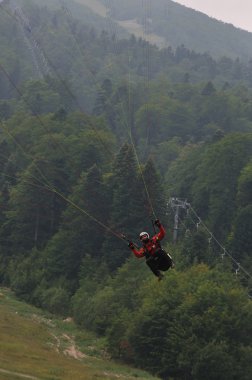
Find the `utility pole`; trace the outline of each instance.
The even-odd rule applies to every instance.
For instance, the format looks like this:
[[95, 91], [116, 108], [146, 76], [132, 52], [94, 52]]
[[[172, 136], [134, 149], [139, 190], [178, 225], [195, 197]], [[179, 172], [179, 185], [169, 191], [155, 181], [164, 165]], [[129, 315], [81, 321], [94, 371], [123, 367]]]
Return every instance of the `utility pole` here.
[[172, 197], [174, 198], [170, 198], [169, 203], [171, 207], [174, 211], [174, 219], [173, 238], [173, 242], [176, 243], [177, 241], [178, 236], [179, 220], [179, 215], [180, 209], [189, 209], [187, 208], [191, 205], [185, 200], [182, 200], [178, 198]]

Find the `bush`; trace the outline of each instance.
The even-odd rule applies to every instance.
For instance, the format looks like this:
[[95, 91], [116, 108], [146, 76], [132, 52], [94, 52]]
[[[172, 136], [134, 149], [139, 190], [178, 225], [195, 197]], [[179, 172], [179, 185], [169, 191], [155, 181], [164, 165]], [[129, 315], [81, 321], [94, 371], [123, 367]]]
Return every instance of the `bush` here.
[[68, 292], [64, 289], [61, 287], [51, 287], [45, 291], [43, 295], [42, 306], [47, 309], [51, 312], [55, 314], [66, 316], [70, 311], [71, 310], [70, 303], [70, 296]]

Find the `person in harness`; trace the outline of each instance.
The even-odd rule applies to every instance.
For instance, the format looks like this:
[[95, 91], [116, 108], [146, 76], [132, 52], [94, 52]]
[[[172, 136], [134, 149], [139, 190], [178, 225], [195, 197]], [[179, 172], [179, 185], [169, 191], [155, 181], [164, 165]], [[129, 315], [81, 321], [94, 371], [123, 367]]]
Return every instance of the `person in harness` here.
[[133, 242], [129, 242], [128, 246], [132, 251], [136, 257], [140, 258], [145, 257], [146, 259], [146, 263], [154, 274], [156, 277], [157, 275], [159, 282], [165, 276], [160, 271], [166, 271], [170, 268], [175, 266], [171, 257], [171, 256], [162, 249], [160, 242], [165, 236], [165, 230], [163, 226], [158, 219], [154, 221], [155, 225], [159, 228], [159, 232], [151, 238], [147, 232], [141, 232], [139, 237], [143, 245], [140, 249], [136, 248]]

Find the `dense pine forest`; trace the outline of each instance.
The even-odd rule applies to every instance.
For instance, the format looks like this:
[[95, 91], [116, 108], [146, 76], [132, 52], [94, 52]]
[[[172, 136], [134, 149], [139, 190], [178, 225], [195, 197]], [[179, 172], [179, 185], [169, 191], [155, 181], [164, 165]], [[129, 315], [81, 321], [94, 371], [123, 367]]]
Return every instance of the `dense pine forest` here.
[[[112, 357], [149, 371], [163, 379], [185, 380], [248, 380], [252, 378], [252, 303], [252, 62], [226, 56], [218, 58], [189, 49], [183, 45], [161, 49], [133, 36], [121, 36], [112, 22], [105, 28], [106, 21], [95, 28], [97, 15], [92, 20], [93, 26], [75, 18], [64, 1], [55, 8], [29, 0], [20, 2], [4, 0], [0, 7], [0, 283], [13, 289], [20, 298], [63, 317], [72, 315], [79, 326], [106, 338], [107, 351]], [[176, 267], [167, 272], [163, 281], [158, 282], [142, 260], [134, 257], [123, 236], [139, 245], [138, 234], [142, 231], [153, 233], [152, 220], [158, 216], [167, 230], [164, 246], [174, 259]], [[174, 238], [174, 212], [177, 199], [181, 201], [176, 242]]]

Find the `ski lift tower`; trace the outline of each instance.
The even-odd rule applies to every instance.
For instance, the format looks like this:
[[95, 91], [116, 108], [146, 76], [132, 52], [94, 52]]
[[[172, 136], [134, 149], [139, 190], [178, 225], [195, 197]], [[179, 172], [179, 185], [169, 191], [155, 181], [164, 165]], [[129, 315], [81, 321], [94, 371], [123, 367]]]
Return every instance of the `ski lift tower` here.
[[170, 198], [169, 203], [174, 212], [174, 219], [173, 238], [173, 242], [176, 243], [177, 241], [178, 236], [179, 218], [179, 214], [181, 209], [188, 210], [190, 206], [190, 204], [186, 201], [188, 200], [183, 200], [175, 197], [171, 197], [173, 198]]

